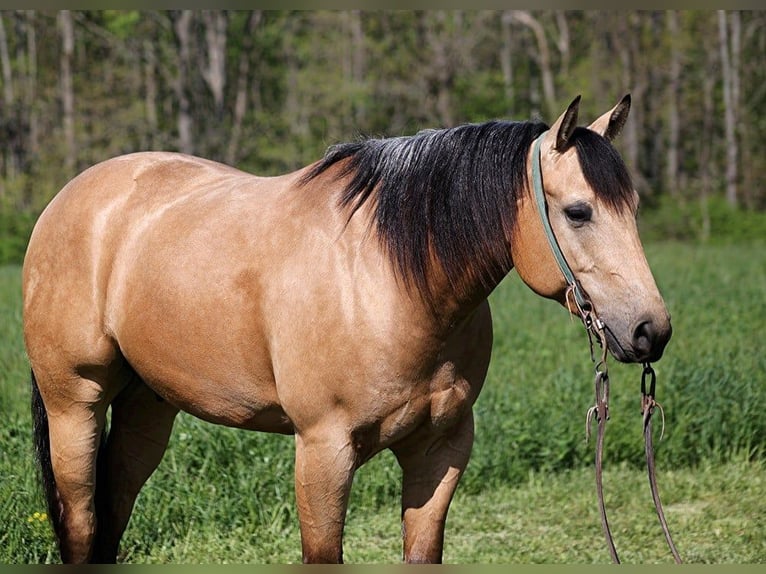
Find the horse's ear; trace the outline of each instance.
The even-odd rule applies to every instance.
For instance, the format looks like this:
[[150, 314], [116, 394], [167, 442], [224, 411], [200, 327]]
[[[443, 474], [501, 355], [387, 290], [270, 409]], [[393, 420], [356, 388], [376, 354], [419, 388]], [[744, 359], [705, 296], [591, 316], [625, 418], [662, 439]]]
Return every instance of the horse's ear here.
[[556, 138], [554, 148], [557, 151], [562, 152], [567, 149], [572, 134], [577, 125], [578, 110], [581, 97], [579, 94], [570, 104], [567, 109], [556, 121], [550, 128], [550, 133], [556, 134]]
[[614, 108], [597, 119], [588, 128], [598, 133], [611, 142], [621, 131], [627, 120], [631, 104], [631, 98], [630, 94], [626, 94]]

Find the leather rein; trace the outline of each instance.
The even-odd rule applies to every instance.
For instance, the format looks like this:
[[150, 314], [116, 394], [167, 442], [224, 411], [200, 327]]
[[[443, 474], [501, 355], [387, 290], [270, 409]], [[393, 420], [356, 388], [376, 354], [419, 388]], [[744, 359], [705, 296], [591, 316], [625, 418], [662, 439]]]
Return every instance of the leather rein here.
[[[568, 286], [565, 297], [570, 312], [575, 312], [582, 320], [589, 338], [591, 358], [595, 365], [595, 403], [586, 413], [586, 441], [590, 436], [593, 419], [598, 423], [595, 456], [595, 477], [602, 528], [613, 563], [620, 563], [607, 518], [603, 496], [602, 463], [605, 429], [608, 418], [609, 382], [607, 363], [607, 343], [605, 333], [605, 325], [597, 315], [592, 303], [581, 287], [562, 252], [554, 234], [548, 215], [542, 179], [540, 152], [541, 141], [547, 132], [543, 132], [533, 143], [532, 172], [534, 196], [548, 242], [558, 266], [566, 280]], [[656, 482], [651, 419], [655, 408], [659, 408], [662, 418], [662, 429], [664, 433], [664, 413], [661, 406], [655, 399], [656, 374], [649, 362], [644, 362], [641, 384], [641, 405], [646, 461], [651, 492], [655, 507], [666, 541], [676, 563], [683, 563], [669, 532]], [[601, 353], [597, 363], [594, 354], [593, 339], [594, 335], [601, 348]]]

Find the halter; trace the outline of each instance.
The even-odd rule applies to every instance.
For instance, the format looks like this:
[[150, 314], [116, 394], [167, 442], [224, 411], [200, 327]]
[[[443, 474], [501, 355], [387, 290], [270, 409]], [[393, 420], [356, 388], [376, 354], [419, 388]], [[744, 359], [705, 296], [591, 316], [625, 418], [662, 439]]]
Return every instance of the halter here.
[[541, 167], [540, 150], [541, 141], [548, 132], [546, 130], [534, 142], [532, 162], [532, 172], [534, 195], [546, 237], [558, 266], [565, 278], [579, 310], [593, 308], [590, 302], [583, 292], [581, 287], [562, 252], [555, 236], [547, 214], [547, 207], [543, 187]]
[[[607, 345], [605, 333], [605, 324], [598, 318], [594, 306], [581, 287], [558, 244], [550, 222], [543, 187], [541, 167], [540, 147], [547, 130], [534, 141], [532, 159], [532, 175], [535, 200], [547, 240], [555, 260], [568, 285], [565, 296], [567, 307], [573, 312], [570, 302], [570, 296], [574, 301], [575, 309], [583, 322], [590, 341], [591, 359], [596, 363], [592, 339], [594, 334], [602, 349], [600, 359], [595, 366], [595, 405], [588, 410], [586, 417], [586, 441], [590, 434], [591, 423], [594, 418], [598, 422], [597, 440], [595, 456], [596, 486], [601, 521], [609, 552], [613, 562], [620, 563], [606, 516], [602, 483], [602, 460], [605, 426], [608, 417], [609, 379], [607, 367]], [[646, 457], [650, 488], [658, 517], [667, 542], [675, 561], [681, 564], [681, 559], [671, 537], [664, 515], [656, 483], [651, 424], [651, 417], [655, 408], [659, 408], [662, 415], [664, 431], [664, 413], [661, 406], [654, 400], [656, 376], [650, 364], [645, 362], [641, 384], [642, 398], [641, 403]], [[649, 390], [646, 385], [647, 377], [650, 381]]]

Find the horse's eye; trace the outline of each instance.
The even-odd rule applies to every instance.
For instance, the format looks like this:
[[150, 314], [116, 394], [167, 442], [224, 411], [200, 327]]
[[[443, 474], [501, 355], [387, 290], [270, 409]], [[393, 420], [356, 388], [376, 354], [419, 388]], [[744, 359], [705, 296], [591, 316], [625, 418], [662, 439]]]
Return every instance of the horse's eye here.
[[564, 212], [567, 218], [575, 225], [581, 225], [591, 220], [592, 214], [592, 210], [591, 206], [583, 202], [578, 202], [564, 209]]

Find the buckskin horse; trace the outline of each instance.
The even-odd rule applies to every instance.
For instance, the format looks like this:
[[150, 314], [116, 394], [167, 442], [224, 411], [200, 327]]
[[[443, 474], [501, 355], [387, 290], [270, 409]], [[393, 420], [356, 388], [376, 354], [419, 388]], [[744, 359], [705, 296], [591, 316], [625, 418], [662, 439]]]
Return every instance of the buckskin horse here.
[[447, 510], [471, 452], [474, 433], [472, 408], [487, 374], [493, 337], [488, 296], [513, 267], [532, 290], [573, 310], [565, 281], [552, 256], [530, 186], [532, 165], [539, 161], [549, 222], [579, 285], [603, 322], [608, 350], [622, 362], [657, 361], [671, 335], [670, 318], [644, 255], [635, 220], [638, 199], [627, 168], [611, 143], [625, 123], [630, 106], [629, 95], [587, 127], [577, 126], [579, 95], [549, 129], [544, 123], [496, 121], [420, 132], [413, 136], [363, 140], [334, 146], [316, 163], [280, 177], [258, 177], [205, 159], [174, 153], [150, 152], [127, 154], [93, 166], [70, 181], [47, 206], [33, 230], [23, 268], [24, 336], [31, 367], [35, 444], [49, 510], [63, 562], [113, 562], [140, 488], [162, 460], [179, 409], [215, 424], [295, 435], [295, 487], [304, 562], [341, 562], [344, 521], [354, 471], [381, 450], [390, 448], [402, 469], [403, 559], [407, 562], [441, 562]]

